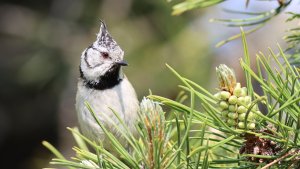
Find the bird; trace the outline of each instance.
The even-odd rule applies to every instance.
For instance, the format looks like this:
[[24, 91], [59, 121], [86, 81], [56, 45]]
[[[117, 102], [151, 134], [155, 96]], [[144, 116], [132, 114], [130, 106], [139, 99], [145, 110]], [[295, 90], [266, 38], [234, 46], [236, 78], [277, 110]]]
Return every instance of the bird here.
[[85, 103], [88, 103], [97, 118], [104, 127], [115, 136], [124, 147], [128, 147], [128, 143], [122, 136], [122, 131], [118, 130], [114, 123], [123, 130], [124, 127], [115, 115], [113, 111], [117, 113], [132, 134], [136, 136], [137, 132], [135, 125], [138, 119], [139, 103], [136, 93], [131, 83], [122, 71], [122, 67], [127, 66], [127, 62], [123, 58], [125, 53], [108, 32], [106, 24], [101, 20], [100, 29], [95, 42], [94, 42], [83, 51], [81, 55], [79, 70], [80, 70], [80, 76], [78, 82], [75, 108], [76, 106], [77, 115], [80, 129], [84, 136], [96, 142], [101, 142], [104, 148], [113, 154], [116, 154], [116, 152], [111, 144], [111, 142], [94, 118]]

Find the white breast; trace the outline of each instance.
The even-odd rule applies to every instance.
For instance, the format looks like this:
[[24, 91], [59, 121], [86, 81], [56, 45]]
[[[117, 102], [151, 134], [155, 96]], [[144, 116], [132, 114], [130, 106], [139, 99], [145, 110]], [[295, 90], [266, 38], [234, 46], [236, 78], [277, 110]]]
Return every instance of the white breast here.
[[[111, 109], [118, 113], [128, 127], [132, 132], [135, 132], [135, 123], [138, 117], [137, 113], [138, 111], [138, 102], [135, 91], [129, 81], [124, 77], [120, 84], [116, 86], [111, 89], [101, 90], [96, 90], [85, 87], [81, 79], [78, 83], [78, 89], [76, 99], [76, 106], [79, 123], [82, 131], [85, 136], [95, 141], [99, 140], [103, 141], [104, 147], [106, 147], [105, 144], [110, 141], [105, 141], [105, 135], [99, 125], [98, 125], [85, 105], [85, 102], [88, 102], [97, 116], [101, 123], [118, 138], [121, 139], [121, 133], [112, 125], [111, 120], [119, 125], [117, 126], [123, 127], [119, 123], [117, 119]], [[119, 142], [125, 142], [123, 139]], [[106, 145], [109, 146], [109, 144]]]

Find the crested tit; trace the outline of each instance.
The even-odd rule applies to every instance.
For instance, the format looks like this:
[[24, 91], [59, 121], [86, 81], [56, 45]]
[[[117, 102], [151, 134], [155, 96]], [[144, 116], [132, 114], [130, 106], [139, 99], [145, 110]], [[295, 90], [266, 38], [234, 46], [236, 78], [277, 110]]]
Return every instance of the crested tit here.
[[86, 137], [94, 141], [101, 141], [105, 149], [113, 153], [115, 153], [108, 139], [89, 111], [84, 102], [88, 102], [91, 107], [100, 121], [120, 142], [123, 146], [127, 146], [127, 141], [120, 135], [122, 135], [120, 131], [116, 129], [112, 122], [116, 123], [121, 128], [123, 128], [114, 114], [112, 110], [117, 112], [129, 129], [134, 135], [136, 134], [135, 123], [138, 117], [138, 112], [139, 106], [136, 94], [134, 89], [129, 81], [122, 71], [122, 66], [127, 66], [127, 63], [123, 60], [124, 52], [111, 36], [108, 31], [105, 24], [101, 21], [100, 29], [96, 41], [84, 50], [81, 56], [80, 71], [80, 77], [78, 83], [78, 88], [76, 98], [76, 107], [79, 124], [82, 132]]

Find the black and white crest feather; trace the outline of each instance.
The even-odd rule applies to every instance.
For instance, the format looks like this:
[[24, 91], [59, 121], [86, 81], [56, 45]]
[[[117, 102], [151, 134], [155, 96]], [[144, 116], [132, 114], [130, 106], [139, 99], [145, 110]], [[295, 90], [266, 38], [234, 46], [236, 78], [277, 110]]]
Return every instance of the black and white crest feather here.
[[97, 36], [98, 41], [97, 41], [99, 46], [104, 47], [102, 48], [107, 48], [107, 50], [112, 50], [116, 47], [118, 46], [114, 39], [113, 39], [109, 33], [105, 24], [103, 21], [99, 21], [101, 22], [100, 30]]

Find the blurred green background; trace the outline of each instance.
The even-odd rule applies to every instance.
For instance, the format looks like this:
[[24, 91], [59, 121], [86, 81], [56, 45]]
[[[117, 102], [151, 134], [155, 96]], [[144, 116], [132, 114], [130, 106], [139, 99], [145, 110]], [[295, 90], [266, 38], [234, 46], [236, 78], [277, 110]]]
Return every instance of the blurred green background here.
[[[172, 3], [168, 3], [164, 0], [107, 0], [103, 1], [95, 0], [46, 0], [42, 1], [26, 0], [21, 1], [13, 0], [1, 0], [0, 5], [0, 136], [0, 162], [2, 168], [25, 169], [32, 169], [46, 167], [52, 155], [40, 144], [43, 139], [55, 144], [67, 157], [71, 154], [72, 139], [70, 133], [64, 128], [77, 126], [76, 114], [74, 109], [77, 79], [79, 75], [78, 67], [81, 53], [95, 39], [100, 25], [99, 18], [105, 21], [111, 34], [125, 52], [125, 58], [130, 65], [124, 71], [134, 86], [140, 99], [148, 94], [149, 88], [155, 94], [171, 98], [175, 98], [179, 91], [177, 87], [179, 81], [167, 70], [165, 63], [169, 64], [183, 75], [193, 80], [212, 91], [216, 88], [215, 75], [215, 66], [221, 63], [227, 64], [235, 69], [239, 80], [243, 80], [242, 74], [239, 69], [238, 60], [242, 55], [242, 47], [239, 39], [220, 48], [215, 48], [214, 45], [221, 40], [239, 32], [239, 29], [232, 29], [207, 21], [213, 17], [233, 17], [221, 11], [222, 7], [236, 7], [240, 9], [245, 9], [244, 2], [229, 2], [220, 6], [189, 12], [180, 16], [171, 16], [171, 9]], [[282, 15], [254, 34], [248, 37], [250, 50], [253, 54], [259, 50], [266, 51], [267, 47], [276, 46], [276, 42], [285, 45], [281, 37], [288, 26], [283, 23], [287, 16]], [[270, 1], [267, 6], [260, 4], [265, 2], [261, 2], [257, 5], [250, 3], [248, 10], [264, 10], [273, 7]]]

